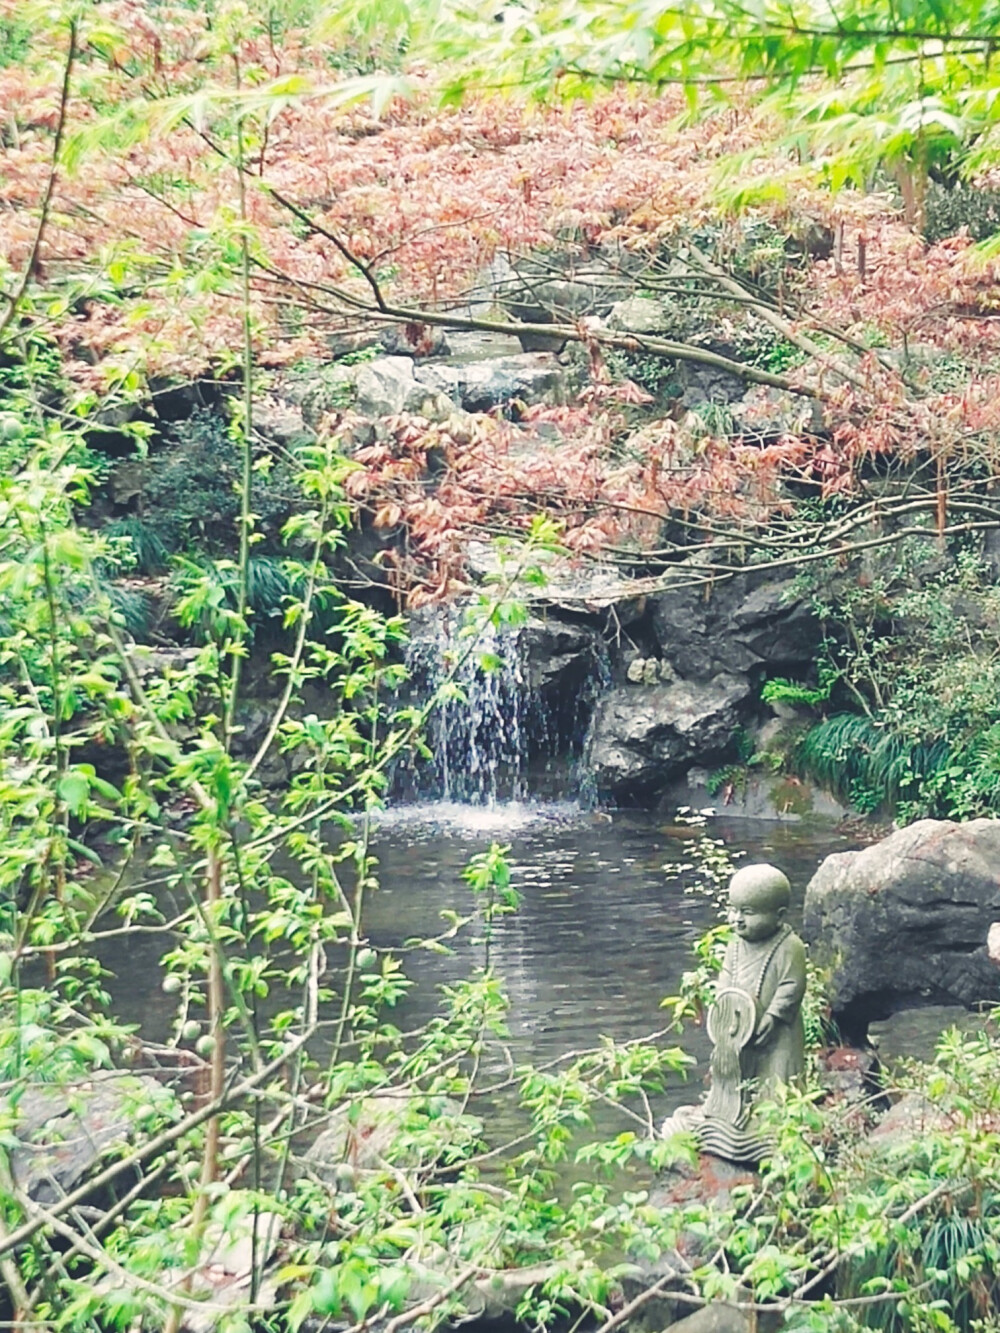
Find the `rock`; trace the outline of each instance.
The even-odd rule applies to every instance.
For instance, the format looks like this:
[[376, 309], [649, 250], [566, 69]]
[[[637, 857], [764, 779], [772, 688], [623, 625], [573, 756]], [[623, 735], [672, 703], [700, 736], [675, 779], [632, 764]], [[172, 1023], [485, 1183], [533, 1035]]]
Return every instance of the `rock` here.
[[911, 1092], [902, 1097], [887, 1113], [871, 1133], [866, 1141], [868, 1147], [882, 1151], [889, 1149], [896, 1150], [904, 1143], [918, 1141], [927, 1133], [946, 1132], [952, 1128], [953, 1123], [950, 1117], [921, 1093]]
[[982, 1030], [984, 1020], [980, 1014], [970, 1012], [962, 1006], [946, 1005], [927, 1005], [897, 1011], [887, 1019], [869, 1024], [868, 1036], [883, 1064], [891, 1065], [902, 1059], [910, 1059], [931, 1064], [941, 1035], [950, 1028], [956, 1027], [965, 1034]]
[[[624, 1301], [631, 1302], [659, 1284], [665, 1284], [652, 1296], [648, 1296], [629, 1318], [627, 1327], [640, 1333], [660, 1333], [689, 1311], [690, 1307], [673, 1299], [671, 1293], [684, 1290], [687, 1285], [687, 1276], [693, 1265], [676, 1250], [669, 1250], [651, 1259], [640, 1256], [619, 1278]], [[655, 1186], [650, 1195], [650, 1205], [655, 1208], [661, 1207], [658, 1201], [659, 1192]]]
[[125, 459], [115, 463], [110, 470], [108, 478], [108, 486], [114, 504], [122, 506], [126, 505], [133, 499], [142, 494], [148, 480], [148, 466], [144, 460]]
[[565, 372], [553, 353], [534, 352], [471, 363], [439, 363], [417, 367], [417, 380], [426, 388], [445, 395], [469, 412], [486, 412], [498, 407], [505, 408], [517, 400], [529, 405], [544, 401], [565, 401], [569, 389]]
[[380, 352], [392, 356], [404, 356], [415, 359], [448, 355], [451, 350], [450, 341], [443, 329], [429, 325], [388, 323], [390, 324], [369, 324], [354, 332], [338, 331], [327, 335], [326, 344], [333, 360]]
[[758, 659], [731, 634], [732, 598], [728, 589], [720, 589], [720, 596], [713, 592], [707, 601], [702, 588], [689, 587], [665, 592], [651, 600], [651, 616], [653, 633], [663, 655], [683, 678], [698, 680], [709, 679], [720, 671], [743, 672], [752, 667]]
[[299, 376], [282, 381], [280, 388], [281, 397], [299, 406], [305, 423], [310, 429], [317, 429], [326, 413], [336, 410], [341, 411], [352, 408], [356, 401], [354, 367], [346, 367], [335, 364], [323, 367], [321, 371], [310, 376]]
[[990, 961], [996, 964], [1000, 964], [1000, 922], [992, 922], [987, 935], [987, 950]]
[[754, 1318], [752, 1311], [744, 1311], [736, 1306], [717, 1301], [709, 1304], [671, 1325], [671, 1333], [754, 1333], [760, 1326]]
[[863, 1108], [869, 1106], [875, 1093], [878, 1063], [877, 1058], [871, 1050], [844, 1046], [837, 1046], [820, 1051], [818, 1059], [820, 1084], [824, 1090], [824, 1104]]
[[386, 354], [393, 356], [403, 356], [418, 360], [433, 357], [447, 356], [452, 351], [444, 329], [427, 325], [402, 325], [394, 324], [385, 329], [379, 336], [379, 343]]
[[413, 360], [404, 356], [386, 356], [351, 368], [356, 395], [355, 409], [362, 417], [375, 418], [397, 415], [402, 412], [419, 413], [428, 396], [427, 387], [415, 378]]
[[306, 425], [300, 405], [284, 401], [271, 394], [255, 399], [253, 406], [253, 422], [255, 430], [267, 439], [284, 448], [293, 448], [298, 445], [315, 443], [315, 432]]
[[129, 660], [138, 677], [143, 680], [158, 676], [168, 671], [180, 672], [186, 669], [197, 659], [201, 649], [196, 646], [170, 646], [164, 647], [147, 645], [129, 644], [126, 649]]
[[661, 660], [654, 657], [646, 658], [636, 657], [627, 665], [626, 678], [631, 683], [651, 685], [661, 681], [671, 682], [676, 678], [672, 667], [666, 659]]
[[740, 719], [741, 707], [751, 694], [749, 682], [744, 678], [721, 672], [705, 683], [680, 680], [671, 684], [636, 687], [626, 686], [612, 690], [597, 703], [588, 739], [586, 761], [600, 791], [631, 798], [654, 790], [687, 768], [694, 759], [725, 750]]
[[[556, 279], [522, 289], [501, 297], [501, 303], [510, 317], [519, 322], [530, 324], [576, 323], [577, 318], [593, 310], [593, 291], [585, 284]], [[550, 336], [537, 332], [517, 333], [522, 352], [548, 351], [557, 353], [563, 350], [566, 340], [558, 336]]]
[[[249, 1301], [256, 1266], [258, 1277], [270, 1264], [278, 1246], [284, 1219], [280, 1213], [262, 1211], [255, 1214], [248, 1200], [246, 1215], [233, 1217], [224, 1230], [218, 1223], [209, 1223], [203, 1238], [202, 1261], [190, 1279], [190, 1295], [207, 1300], [213, 1308], [202, 1311], [189, 1309], [184, 1312], [182, 1326], [186, 1333], [212, 1333], [220, 1324], [219, 1307], [236, 1307]], [[275, 1304], [280, 1284], [274, 1275], [263, 1277], [256, 1291], [256, 1304], [265, 1309]], [[237, 1199], [231, 1192], [228, 1201], [233, 1208]]]
[[1000, 821], [979, 818], [966, 824], [924, 819], [861, 851], [838, 853], [827, 857], [807, 887], [803, 931], [819, 964], [831, 967], [831, 998], [835, 1012], [857, 1023], [883, 1016], [907, 999], [968, 1006], [1000, 1000], [1000, 978], [986, 951], [988, 930], [1000, 907]]
[[[732, 1189], [756, 1184], [760, 1178], [753, 1168], [733, 1163], [701, 1151], [689, 1161], [679, 1161], [665, 1172], [649, 1193], [649, 1206], [664, 1213], [693, 1204], [725, 1208], [730, 1204]], [[695, 1266], [705, 1257], [705, 1246], [711, 1242], [704, 1232], [684, 1232], [676, 1241], [681, 1262]], [[660, 1263], [671, 1261], [669, 1256], [663, 1256]]]
[[[607, 311], [622, 289], [621, 280], [606, 272], [576, 273], [558, 278], [546, 277], [548, 266], [541, 267], [537, 274], [532, 272], [530, 261], [525, 270], [512, 271], [496, 294], [503, 307], [513, 319], [529, 324], [574, 324], [581, 318], [599, 315]], [[517, 335], [523, 351], [562, 350], [566, 339], [534, 332]]]
[[386, 1161], [409, 1168], [424, 1165], [439, 1154], [444, 1142], [455, 1150], [478, 1141], [482, 1126], [475, 1117], [461, 1114], [458, 1104], [447, 1097], [411, 1097], [404, 1094], [386, 1093], [365, 1098], [361, 1102], [332, 1113], [327, 1128], [323, 1130], [305, 1154], [305, 1161], [322, 1177], [338, 1184], [343, 1183], [343, 1166], [357, 1172], [383, 1167]]
[[657, 298], [637, 295], [616, 303], [611, 309], [606, 321], [609, 330], [652, 335], [661, 334], [670, 329], [673, 323], [665, 303]]
[[663, 1211], [693, 1202], [714, 1203], [723, 1208], [729, 1204], [732, 1188], [755, 1183], [759, 1178], [757, 1172], [748, 1166], [735, 1164], [707, 1153], [700, 1153], [692, 1162], [679, 1163], [669, 1168], [650, 1195], [650, 1204]]
[[521, 639], [525, 665], [525, 684], [532, 693], [545, 696], [582, 687], [591, 675], [603, 649], [600, 633], [595, 626], [574, 624], [551, 617], [532, 616], [522, 628]]
[[811, 783], [794, 775], [776, 775], [747, 769], [720, 787], [717, 783], [718, 774], [700, 765], [689, 769], [683, 779], [671, 780], [661, 796], [662, 809], [673, 809], [686, 806], [696, 809], [714, 807], [728, 817], [798, 822], [804, 818], [840, 821], [848, 814], [847, 808]]
[[[252, 1198], [245, 1191], [231, 1190], [226, 1195], [227, 1220], [224, 1228], [218, 1221], [208, 1221], [201, 1239], [199, 1263], [194, 1270], [171, 1268], [159, 1274], [164, 1290], [206, 1301], [204, 1310], [186, 1306], [181, 1313], [181, 1333], [212, 1333], [220, 1327], [224, 1310], [247, 1305], [254, 1287], [256, 1310], [261, 1312], [275, 1306], [280, 1287], [284, 1284], [273, 1270], [275, 1255], [279, 1246], [284, 1218], [281, 1213], [266, 1211], [255, 1212]], [[120, 1293], [120, 1279], [113, 1269], [102, 1276], [90, 1275], [91, 1290], [110, 1296]]]
[[[769, 583], [749, 572], [709, 590], [695, 585], [657, 592], [643, 601], [639, 633], [630, 630], [637, 644], [655, 643], [656, 653], [638, 652], [623, 668], [627, 686], [616, 689], [599, 702], [592, 725], [589, 753], [599, 790], [626, 801], [661, 790], [670, 782], [680, 782], [692, 761], [709, 766], [722, 757], [736, 727], [747, 719], [765, 673], [812, 663], [820, 634], [818, 622], [787, 579]], [[799, 814], [813, 805], [812, 794], [798, 788], [771, 794], [772, 778], [762, 793], [764, 806]]]
[[[712, 365], [689, 361], [679, 362], [677, 369], [678, 379], [683, 387], [682, 402], [685, 407], [691, 408], [707, 403], [717, 404], [724, 407], [739, 401], [746, 391], [746, 381], [740, 376]], [[727, 346], [717, 346], [707, 343], [704, 349], [737, 361], [741, 358], [738, 349]], [[696, 342], [703, 341], [696, 337], [690, 340]]]
[[773, 442], [786, 435], [800, 435], [805, 431], [817, 431], [822, 429], [822, 410], [819, 401], [769, 386], [753, 385], [730, 408], [733, 430], [748, 439], [758, 443]]
[[282, 385], [282, 396], [298, 402], [306, 426], [316, 428], [326, 412], [351, 409], [364, 419], [375, 420], [405, 412], [420, 413], [432, 394], [427, 385], [414, 378], [414, 360], [405, 356], [382, 356], [370, 361], [348, 366], [337, 364], [325, 367], [304, 386]]
[[[632, 624], [645, 611], [647, 587], [656, 581], [625, 578], [615, 566], [571, 558], [553, 551], [540, 549], [531, 553], [530, 565], [544, 574], [542, 583], [525, 580], [515, 582], [511, 592], [517, 599], [533, 606], [564, 613], [573, 618], [596, 617], [603, 623], [605, 613], [610, 613], [621, 627]], [[471, 540], [466, 547], [466, 568], [471, 578], [479, 582], [494, 582], [505, 577], [507, 571], [517, 567], [523, 557], [523, 548], [513, 541], [508, 542], [505, 555], [502, 560], [495, 543]]]
[[709, 679], [721, 671], [740, 673], [764, 666], [771, 669], [811, 663], [822, 632], [810, 608], [794, 592], [793, 579], [751, 585], [752, 575], [743, 575], [713, 590], [707, 600], [704, 588], [692, 586], [662, 593], [651, 601], [652, 628], [663, 655], [681, 677], [698, 680]]
[[52, 1204], [79, 1185], [109, 1151], [126, 1145], [143, 1109], [163, 1107], [174, 1098], [152, 1076], [103, 1071], [85, 1082], [63, 1086], [52, 1084], [29, 1085], [16, 1102], [14, 1131], [19, 1142], [9, 1153], [10, 1173], [17, 1188], [41, 1205]]

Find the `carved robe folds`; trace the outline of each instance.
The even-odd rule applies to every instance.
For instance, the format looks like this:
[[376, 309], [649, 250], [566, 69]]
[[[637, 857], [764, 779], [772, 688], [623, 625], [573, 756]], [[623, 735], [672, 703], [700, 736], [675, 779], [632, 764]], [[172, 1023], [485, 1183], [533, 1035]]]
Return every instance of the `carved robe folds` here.
[[806, 986], [806, 962], [803, 942], [786, 926], [773, 938], [758, 942], [734, 938], [728, 946], [718, 984], [718, 991], [733, 988], [750, 993], [756, 999], [758, 1024], [766, 1013], [776, 1021], [767, 1041], [761, 1046], [754, 1045], [752, 1039], [742, 1048], [740, 1061], [742, 1081], [755, 1083], [760, 1091], [776, 1083], [792, 1083], [802, 1074], [804, 1067], [804, 1032], [801, 1008]]

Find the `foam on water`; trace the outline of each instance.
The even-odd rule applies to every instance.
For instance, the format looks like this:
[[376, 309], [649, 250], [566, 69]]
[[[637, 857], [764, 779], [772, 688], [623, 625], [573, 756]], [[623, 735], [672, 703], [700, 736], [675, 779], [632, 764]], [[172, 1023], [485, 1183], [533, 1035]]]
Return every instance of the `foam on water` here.
[[593, 816], [576, 802], [537, 802], [517, 800], [478, 805], [450, 800], [440, 800], [403, 804], [372, 813], [371, 820], [379, 829], [392, 834], [404, 832], [414, 840], [443, 836], [464, 839], [497, 839], [542, 826], [564, 826], [590, 821]]

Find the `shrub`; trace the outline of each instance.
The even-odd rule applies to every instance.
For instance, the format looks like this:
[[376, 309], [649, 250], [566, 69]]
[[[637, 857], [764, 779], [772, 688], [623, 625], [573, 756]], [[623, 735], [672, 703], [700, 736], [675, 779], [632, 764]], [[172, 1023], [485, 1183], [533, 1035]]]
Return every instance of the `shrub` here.
[[925, 205], [924, 235], [928, 241], [936, 242], [953, 235], [965, 226], [973, 241], [982, 241], [1000, 232], [1000, 190], [979, 188], [959, 183], [950, 188], [935, 183], [928, 190]]
[[[220, 556], [232, 551], [239, 520], [242, 463], [239, 444], [231, 437], [226, 421], [215, 412], [199, 408], [189, 419], [174, 426], [166, 446], [151, 453], [142, 499], [143, 522], [154, 530], [164, 547], [174, 550], [199, 550]], [[253, 484], [253, 509], [266, 544], [277, 550], [281, 527], [302, 497], [295, 485], [295, 468], [290, 459], [262, 455], [270, 465], [255, 472]]]
[[764, 686], [764, 698], [831, 707], [829, 715], [816, 723], [797, 746], [794, 763], [808, 776], [865, 812], [881, 810], [905, 820], [925, 816], [965, 818], [1000, 810], [1000, 664], [995, 655], [996, 628], [1000, 620], [1000, 592], [973, 551], [959, 549], [945, 567], [925, 542], [903, 548], [894, 564], [854, 579], [841, 577], [812, 592], [813, 606], [826, 628], [816, 691], [777, 679]]

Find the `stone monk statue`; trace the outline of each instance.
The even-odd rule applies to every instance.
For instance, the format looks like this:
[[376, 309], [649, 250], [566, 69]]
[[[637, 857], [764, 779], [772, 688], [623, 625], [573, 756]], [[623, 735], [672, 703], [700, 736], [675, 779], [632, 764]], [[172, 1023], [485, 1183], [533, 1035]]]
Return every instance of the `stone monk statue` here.
[[728, 894], [729, 916], [736, 933], [728, 946], [706, 1026], [713, 1045], [711, 1090], [701, 1106], [680, 1108], [661, 1127], [665, 1138], [682, 1130], [693, 1133], [702, 1149], [735, 1162], [754, 1162], [766, 1155], [770, 1143], [751, 1125], [754, 1099], [777, 1085], [795, 1082], [804, 1069], [804, 1037], [801, 1007], [806, 985], [805, 949], [800, 939], [785, 922], [790, 899], [790, 884], [783, 873], [771, 865], [759, 864], [742, 868], [732, 877]]

